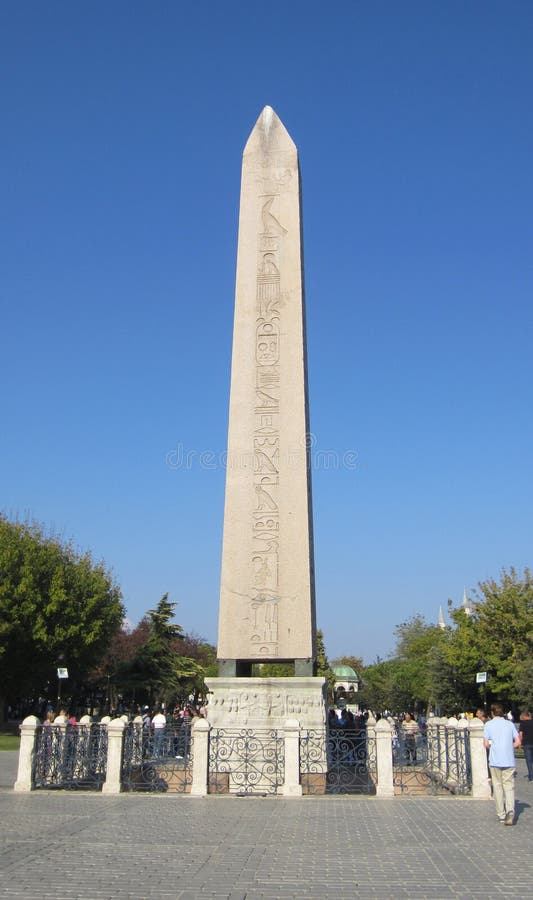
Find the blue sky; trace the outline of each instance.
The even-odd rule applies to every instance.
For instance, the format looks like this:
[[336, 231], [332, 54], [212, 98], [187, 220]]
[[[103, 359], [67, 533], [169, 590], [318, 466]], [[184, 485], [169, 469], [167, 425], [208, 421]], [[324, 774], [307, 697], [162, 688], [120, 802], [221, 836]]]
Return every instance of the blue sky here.
[[[302, 173], [311, 419], [316, 451], [355, 454], [356, 464], [327, 469], [317, 455], [313, 475], [318, 620], [330, 657], [351, 652], [370, 662], [394, 649], [394, 626], [418, 612], [435, 621], [440, 607], [506, 567], [530, 565], [533, 533], [532, 306], [533, 6], [530, 2], [391, 2], [289, 2], [268, 7], [259, 2], [21, 2], [0, 8], [1, 189], [0, 298], [2, 309], [2, 409], [0, 443], [0, 508], [13, 515], [34, 517], [107, 561], [122, 587], [129, 617], [134, 622], [168, 590], [184, 628], [216, 641], [225, 470], [215, 460], [225, 451], [241, 152], [263, 105], [272, 104], [299, 148]], [[191, 462], [176, 467], [179, 452]], [[215, 454], [207, 466], [201, 451]]]

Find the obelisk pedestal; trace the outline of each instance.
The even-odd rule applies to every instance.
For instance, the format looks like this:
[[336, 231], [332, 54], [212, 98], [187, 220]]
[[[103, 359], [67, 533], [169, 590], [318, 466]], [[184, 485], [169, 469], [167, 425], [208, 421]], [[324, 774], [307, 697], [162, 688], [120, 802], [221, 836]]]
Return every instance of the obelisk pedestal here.
[[[296, 719], [309, 728], [325, 727], [325, 679], [315, 677], [316, 633], [304, 302], [301, 237], [301, 201], [298, 156], [295, 145], [277, 115], [268, 105], [261, 113], [243, 153], [232, 362], [218, 644], [219, 678], [209, 678], [209, 722], [216, 727], [277, 727]], [[257, 663], [294, 661], [294, 678], [252, 678], [252, 666]]]

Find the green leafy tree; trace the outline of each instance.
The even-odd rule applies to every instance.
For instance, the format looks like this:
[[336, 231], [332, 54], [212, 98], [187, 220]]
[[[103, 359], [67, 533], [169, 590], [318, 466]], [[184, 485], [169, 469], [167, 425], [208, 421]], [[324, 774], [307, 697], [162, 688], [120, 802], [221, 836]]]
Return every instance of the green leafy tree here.
[[530, 710], [533, 709], [533, 653], [523, 664], [518, 667], [514, 675], [514, 684], [516, 701], [519, 706]]
[[[444, 715], [463, 710], [476, 708], [482, 701], [481, 691], [476, 682], [476, 672], [486, 666], [480, 644], [477, 623], [477, 616], [468, 614], [460, 607], [449, 612], [455, 626], [446, 633], [448, 638], [443, 648], [443, 664], [441, 682], [437, 693]], [[450, 694], [447, 698], [442, 696], [442, 692]], [[449, 681], [453, 682], [453, 692], [449, 685]], [[437, 672], [434, 679], [438, 681], [439, 673]]]
[[410, 708], [412, 704], [412, 695], [400, 659], [392, 659], [378, 662], [364, 668], [361, 675], [362, 683], [358, 698], [359, 705], [377, 712], [388, 710], [394, 713], [400, 713]]
[[83, 679], [105, 652], [124, 615], [120, 589], [103, 563], [95, 563], [89, 553], [81, 553], [70, 543], [48, 534], [39, 524], [13, 522], [0, 515], [0, 685], [6, 701], [19, 697], [51, 693], [51, 684], [55, 684], [57, 664], [69, 668], [69, 686]]
[[446, 639], [430, 648], [426, 662], [427, 667], [428, 699], [428, 706], [439, 715], [452, 715], [476, 705], [479, 701], [472, 700], [471, 682], [461, 680], [459, 669], [449, 661], [449, 649], [451, 642], [451, 635], [448, 634]]
[[262, 663], [257, 666], [259, 677], [294, 677], [294, 662], [271, 662], [269, 663]]
[[205, 668], [200, 662], [192, 657], [183, 655], [180, 651], [184, 636], [182, 627], [173, 621], [175, 603], [170, 602], [166, 593], [154, 610], [149, 610], [141, 626], [147, 629], [147, 636], [132, 658], [121, 665], [116, 672], [114, 678], [118, 689], [133, 698], [138, 702], [147, 701], [152, 704], [156, 701], [169, 705], [182, 695], [200, 690], [205, 674]]
[[[500, 582], [493, 579], [478, 583], [471, 615], [467, 615], [461, 606], [451, 612], [454, 627], [444, 648], [444, 656], [453, 673], [456, 699], [455, 708], [473, 708], [483, 701], [487, 687], [489, 697], [497, 697], [513, 705], [529, 705], [533, 698], [533, 585], [531, 573], [527, 568], [521, 576], [513, 568], [502, 571]], [[489, 678], [487, 686], [475, 684], [477, 671], [487, 671]]]
[[217, 651], [215, 646], [206, 641], [205, 639], [194, 634], [185, 634], [183, 638], [180, 642], [180, 649], [183, 656], [191, 658], [197, 661], [202, 666], [205, 677], [218, 677]]
[[335, 676], [330, 666], [326, 652], [324, 638], [322, 630], [318, 628], [316, 638], [316, 645], [317, 651], [316, 666], [317, 676], [323, 676], [326, 680], [326, 686], [328, 698], [330, 701], [333, 697], [335, 680]]
[[[396, 652], [394, 658], [364, 667], [361, 674], [362, 684], [359, 702], [378, 712], [387, 709], [397, 714], [410, 709], [424, 710], [429, 706], [435, 706], [444, 696], [445, 684], [453, 693], [453, 668], [442, 651], [449, 639], [449, 632], [427, 623], [422, 615], [416, 615], [396, 627]], [[451, 698], [446, 693], [446, 702]]]
[[525, 704], [530, 700], [532, 691], [530, 680], [527, 673], [531, 673], [533, 652], [533, 580], [531, 571], [526, 568], [522, 576], [513, 568], [502, 571], [500, 581], [490, 579], [479, 583], [471, 617], [469, 622], [460, 619], [457, 611], [454, 617], [458, 624], [454, 644], [455, 660], [460, 656], [457, 644], [460, 640], [463, 650], [470, 637], [469, 662], [469, 677], [474, 681], [476, 669], [482, 664], [489, 674], [489, 688], [493, 696], [497, 696], [511, 703]]
[[[440, 656], [435, 649], [446, 643], [447, 637], [446, 631], [436, 626], [428, 624], [422, 615], [416, 615], [396, 627], [397, 644], [396, 649], [396, 655], [401, 664], [398, 670], [398, 675], [401, 679], [402, 684], [410, 698], [409, 707], [414, 708], [425, 709], [434, 703], [435, 680], [431, 676], [435, 671], [435, 664], [440, 658]], [[431, 659], [433, 664], [433, 670], [429, 664]]]

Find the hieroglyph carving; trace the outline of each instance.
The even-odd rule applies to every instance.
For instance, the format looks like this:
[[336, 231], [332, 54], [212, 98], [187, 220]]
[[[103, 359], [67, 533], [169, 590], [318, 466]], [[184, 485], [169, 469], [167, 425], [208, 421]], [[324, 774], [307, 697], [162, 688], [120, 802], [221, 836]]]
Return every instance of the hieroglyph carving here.
[[257, 255], [256, 320], [255, 426], [253, 443], [254, 461], [254, 496], [252, 502], [252, 543], [250, 596], [251, 652], [254, 657], [272, 658], [278, 655], [279, 553], [279, 502], [280, 480], [279, 464], [280, 450], [279, 405], [281, 342], [281, 272], [280, 258], [281, 244], [287, 233], [277, 210], [279, 193], [259, 196]]

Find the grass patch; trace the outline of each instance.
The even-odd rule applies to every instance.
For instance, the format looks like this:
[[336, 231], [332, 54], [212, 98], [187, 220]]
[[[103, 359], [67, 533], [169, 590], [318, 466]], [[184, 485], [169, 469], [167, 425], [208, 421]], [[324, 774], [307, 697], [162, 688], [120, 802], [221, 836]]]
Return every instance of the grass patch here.
[[19, 735], [0, 734], [0, 751], [4, 751], [9, 750], [17, 751], [19, 749], [20, 739]]

